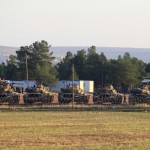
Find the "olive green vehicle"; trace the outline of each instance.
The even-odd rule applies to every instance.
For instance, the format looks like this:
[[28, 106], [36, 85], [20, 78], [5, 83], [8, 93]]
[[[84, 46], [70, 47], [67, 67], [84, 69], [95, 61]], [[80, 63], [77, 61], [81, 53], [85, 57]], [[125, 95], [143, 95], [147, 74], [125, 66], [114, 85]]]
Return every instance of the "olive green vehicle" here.
[[100, 87], [97, 88], [99, 89], [96, 89], [93, 95], [93, 103], [96, 104], [102, 104], [100, 105], [107, 103], [111, 104], [115, 104], [119, 105], [122, 104], [122, 96], [124, 95], [117, 93], [117, 92], [112, 85], [108, 85], [110, 86]]
[[8, 103], [9, 104], [15, 105], [19, 104], [19, 93], [15, 92], [15, 87], [13, 87], [6, 81], [0, 80], [0, 104]]
[[26, 92], [23, 96], [24, 104], [32, 104], [38, 102], [42, 102], [40, 103], [48, 105], [52, 104], [52, 103], [54, 99], [54, 94], [50, 92], [41, 84], [36, 84], [38, 85], [31, 88], [27, 88], [26, 91]]
[[[83, 91], [79, 86], [75, 85], [74, 86], [74, 102], [77, 104], [87, 104], [89, 101], [89, 94], [88, 94], [84, 92]], [[73, 100], [73, 96], [72, 87], [67, 87], [69, 88], [61, 88], [61, 92], [59, 93], [58, 98], [59, 104], [68, 104], [72, 102]]]

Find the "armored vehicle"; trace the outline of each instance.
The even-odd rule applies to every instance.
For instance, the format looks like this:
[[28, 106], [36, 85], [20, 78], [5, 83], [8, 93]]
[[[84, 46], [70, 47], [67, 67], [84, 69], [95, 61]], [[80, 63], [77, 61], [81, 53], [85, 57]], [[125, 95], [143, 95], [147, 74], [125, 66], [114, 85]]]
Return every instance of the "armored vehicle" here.
[[54, 94], [50, 92], [41, 84], [36, 84], [38, 85], [31, 88], [27, 88], [26, 91], [27, 92], [23, 95], [23, 99], [25, 104], [32, 104], [37, 102], [41, 102], [43, 104], [47, 104], [47, 105], [52, 103], [54, 98]]
[[[65, 88], [61, 88], [61, 92], [59, 93], [58, 98], [59, 104], [67, 104], [72, 102], [73, 98], [72, 87], [69, 87]], [[74, 102], [76, 102], [78, 104], [87, 104], [89, 100], [88, 96], [90, 95], [86, 93], [77, 85], [74, 85]]]
[[1, 104], [6, 103], [15, 105], [19, 103], [19, 93], [15, 92], [15, 87], [13, 87], [6, 81], [0, 80], [0, 102]]
[[146, 86], [145, 86], [141, 88], [133, 88], [130, 90], [129, 101], [129, 105], [140, 104], [145, 103], [150, 104], [150, 91], [148, 87]]
[[110, 86], [104, 86], [106, 87], [99, 86], [98, 89], [96, 89], [93, 95], [93, 103], [96, 104], [101, 104], [101, 105], [106, 103], [113, 104], [121, 104], [122, 102], [122, 94], [117, 93], [117, 92], [112, 85], [108, 85]]

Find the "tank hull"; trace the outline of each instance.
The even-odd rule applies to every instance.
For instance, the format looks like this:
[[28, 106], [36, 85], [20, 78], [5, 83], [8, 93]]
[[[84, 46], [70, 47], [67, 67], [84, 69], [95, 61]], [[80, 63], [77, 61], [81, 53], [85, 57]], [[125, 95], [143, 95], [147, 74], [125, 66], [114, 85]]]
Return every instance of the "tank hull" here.
[[45, 95], [44, 93], [44, 95], [40, 93], [26, 93], [28, 94], [24, 94], [23, 98], [24, 104], [33, 104], [38, 102], [42, 102], [40, 103], [48, 105], [52, 104], [53, 100], [54, 100], [54, 96], [52, 95]]
[[150, 104], [150, 97], [149, 90], [146, 90], [138, 88], [135, 88], [131, 89], [129, 97], [129, 103], [130, 105], [141, 104], [145, 103]]
[[121, 105], [122, 103], [122, 96], [121, 95], [117, 95], [103, 94], [96, 94], [98, 95], [94, 95], [93, 98], [93, 103], [96, 104], [101, 104], [102, 105], [107, 103], [108, 104], [112, 104]]
[[146, 104], [150, 104], [150, 95], [141, 94], [133, 95], [131, 94], [129, 97], [129, 105], [141, 104], [146, 103]]
[[15, 105], [19, 104], [19, 96], [17, 95], [0, 95], [0, 104], [8, 103], [9, 104]]
[[[72, 102], [73, 101], [73, 97], [72, 93], [59, 93], [58, 98], [59, 105], [60, 104], [68, 104]], [[76, 102], [78, 104], [87, 104], [88, 102], [88, 96], [83, 94], [74, 94], [74, 102]]]

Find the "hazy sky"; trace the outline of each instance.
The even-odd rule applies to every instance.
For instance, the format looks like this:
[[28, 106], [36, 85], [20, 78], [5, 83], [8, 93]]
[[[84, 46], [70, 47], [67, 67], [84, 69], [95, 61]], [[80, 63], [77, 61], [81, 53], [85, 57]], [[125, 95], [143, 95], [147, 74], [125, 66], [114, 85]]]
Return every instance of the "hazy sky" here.
[[50, 44], [53, 46], [89, 46], [93, 45], [98, 46], [106, 46], [129, 47], [150, 47], [150, 0], [0, 0], [0, 45], [11, 46], [22, 46], [29, 45], [36, 41], [46, 40]]

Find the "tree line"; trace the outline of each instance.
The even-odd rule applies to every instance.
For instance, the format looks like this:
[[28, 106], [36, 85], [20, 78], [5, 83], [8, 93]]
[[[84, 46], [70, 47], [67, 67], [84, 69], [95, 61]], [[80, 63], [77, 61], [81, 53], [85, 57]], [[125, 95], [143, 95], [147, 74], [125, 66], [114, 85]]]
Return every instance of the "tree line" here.
[[58, 78], [61, 79], [67, 79], [71, 77], [71, 67], [73, 63], [75, 67], [75, 69], [76, 79], [85, 80], [94, 80], [94, 82], [95, 86], [102, 85], [111, 84], [122, 85], [126, 85], [139, 86], [143, 77], [150, 77], [150, 63], [147, 64], [140, 60], [135, 57], [131, 57], [129, 53], [127, 52], [125, 53], [123, 57], [119, 55], [117, 59], [112, 59], [108, 60], [104, 53], [99, 54], [96, 52], [96, 48], [95, 46], [91, 46], [87, 51], [83, 49], [76, 52], [78, 53], [74, 55], [70, 52], [67, 52], [66, 56], [65, 57], [61, 62], [56, 65], [58, 73], [59, 71]]
[[96, 88], [100, 85], [112, 84], [117, 85], [126, 85], [139, 86], [143, 77], [150, 77], [150, 63], [145, 63], [141, 60], [135, 57], [131, 57], [129, 53], [127, 52], [122, 56], [119, 55], [117, 59], [107, 59], [104, 53], [98, 54], [95, 46], [91, 46], [87, 51], [83, 49], [82, 50], [78, 50], [76, 54], [72, 54], [69, 50], [65, 57], [57, 64], [53, 66], [52, 62], [55, 58], [52, 52], [49, 51], [50, 47], [48, 42], [44, 41], [39, 42], [35, 42], [29, 46], [22, 46], [17, 52], [16, 50], [16, 55], [11, 55], [8, 61], [5, 63], [0, 64], [0, 77], [10, 80], [26, 80], [26, 60], [27, 60], [29, 80], [36, 80], [50, 86], [54, 86], [58, 80], [67, 80], [72, 78], [72, 65], [74, 64], [75, 71], [74, 75], [76, 80], [93, 80]]

